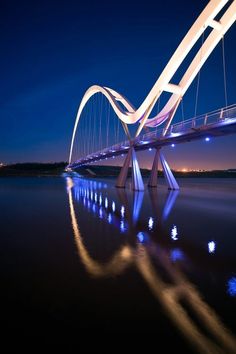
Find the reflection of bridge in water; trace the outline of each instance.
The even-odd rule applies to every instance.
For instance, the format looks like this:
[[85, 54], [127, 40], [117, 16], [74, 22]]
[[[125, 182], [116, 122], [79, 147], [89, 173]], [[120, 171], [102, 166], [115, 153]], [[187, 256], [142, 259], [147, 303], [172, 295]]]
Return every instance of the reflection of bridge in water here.
[[[194, 285], [190, 282], [180, 268], [173, 265], [173, 259], [182, 255], [172, 255], [172, 260], [166, 248], [152, 240], [148, 232], [138, 231], [145, 228], [141, 225], [136, 227], [143, 199], [143, 192], [135, 192], [132, 206], [129, 205], [127, 195], [124, 190], [117, 190], [119, 202], [119, 207], [113, 200], [109, 200], [107, 195], [103, 194], [96, 181], [89, 181], [77, 178], [72, 179], [67, 177], [67, 187], [72, 225], [76, 244], [80, 258], [88, 273], [94, 277], [111, 277], [122, 273], [133, 264], [140, 273], [153, 294], [158, 300], [169, 318], [197, 351], [204, 353], [236, 353], [236, 339], [224, 325], [213, 309], [203, 300], [201, 295]], [[98, 213], [99, 217], [105, 222], [112, 223], [122, 231], [122, 225], [127, 228], [129, 234], [135, 233], [137, 237], [135, 246], [131, 246], [128, 242], [120, 247], [107, 263], [100, 262], [92, 258], [86, 248], [78, 225], [74, 200], [87, 207], [89, 211]], [[174, 191], [168, 195], [161, 219], [166, 220], [174, 204], [178, 191]], [[153, 260], [163, 268], [170, 279], [168, 282], [164, 281], [154, 265]], [[154, 220], [149, 219], [148, 227], [151, 232]], [[155, 204], [157, 199], [151, 190], [151, 199]], [[172, 239], [176, 239], [177, 233], [172, 229]], [[210, 336], [205, 333], [206, 329]]]
[[[116, 184], [117, 187], [124, 188], [126, 183], [129, 165], [132, 165], [132, 181], [133, 189], [142, 191], [144, 187], [136, 155], [137, 151], [155, 148], [156, 150], [149, 182], [149, 187], [155, 187], [157, 183], [157, 170], [159, 158], [169, 189], [175, 190], [180, 188], [162, 152], [160, 152], [161, 147], [195, 140], [231, 134], [236, 132], [236, 105], [228, 106], [227, 97], [225, 67], [224, 36], [236, 20], [236, 0], [211, 0], [194, 23], [185, 36], [140, 107], [136, 109], [125, 97], [111, 88], [94, 85], [87, 90], [80, 104], [73, 131], [71, 143], [68, 169], [75, 169], [81, 166], [87, 166], [95, 162], [113, 158], [119, 155], [126, 155], [126, 157]], [[200, 72], [201, 68], [220, 41], [222, 41], [222, 45], [225, 100], [225, 107], [220, 109], [176, 124], [171, 124], [178, 108], [182, 104], [182, 100], [190, 85]], [[193, 48], [197, 49], [197, 53], [190, 63], [178, 84], [173, 84], [174, 76]], [[118, 140], [119, 132], [119, 125], [115, 128], [115, 143], [108, 140], [111, 133], [110, 120], [111, 108], [115, 115], [115, 120], [121, 123], [125, 140]], [[151, 118], [155, 107], [160, 104], [160, 98], [164, 94], [170, 96], [165, 102], [163, 107]], [[84, 146], [79, 146], [79, 158], [76, 152], [76, 136], [81, 131], [81, 135], [77, 139]], [[101, 102], [91, 101], [94, 96], [102, 95]], [[148, 133], [141, 135], [142, 128], [150, 130]], [[83, 114], [85, 122], [85, 126], [81, 125], [81, 118]], [[90, 100], [92, 107], [89, 112], [88, 104]], [[105, 102], [102, 98], [106, 100], [108, 107], [106, 111]], [[202, 42], [199, 49], [199, 41], [202, 37]], [[106, 130], [103, 135], [102, 126]], [[212, 96], [212, 86], [209, 92]], [[131, 128], [135, 131], [131, 133]]]

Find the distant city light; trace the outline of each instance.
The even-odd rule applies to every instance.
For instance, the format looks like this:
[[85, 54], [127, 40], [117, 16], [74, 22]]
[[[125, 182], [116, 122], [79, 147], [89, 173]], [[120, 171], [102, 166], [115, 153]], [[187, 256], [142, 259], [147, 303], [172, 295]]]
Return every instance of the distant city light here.
[[171, 147], [175, 147], [175, 144], [171, 144]]
[[115, 202], [113, 200], [112, 205], [112, 211], [115, 212]]
[[216, 245], [214, 241], [210, 241], [209, 243], [208, 241], [208, 252], [210, 253], [214, 253], [215, 251], [215, 249]]
[[228, 286], [228, 287], [227, 291], [230, 296], [236, 296], [236, 277], [233, 277], [229, 279], [227, 284]]
[[207, 137], [205, 139], [206, 142], [210, 141], [210, 139], [211, 138]]
[[174, 224], [173, 227], [171, 231], [171, 237], [174, 241], [177, 240], [178, 240], [177, 234], [178, 236], [178, 233], [177, 228]]
[[152, 151], [152, 148], [147, 149], [150, 151]]

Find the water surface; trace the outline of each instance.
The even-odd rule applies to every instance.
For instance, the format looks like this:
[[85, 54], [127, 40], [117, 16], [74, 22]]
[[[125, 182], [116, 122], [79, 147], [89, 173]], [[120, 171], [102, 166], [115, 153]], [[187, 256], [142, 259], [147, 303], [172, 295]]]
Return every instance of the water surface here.
[[27, 344], [30, 338], [39, 341], [55, 338], [57, 342], [62, 337], [70, 343], [75, 341], [88, 347], [93, 343], [85, 338], [88, 334], [90, 339], [99, 336], [101, 345], [108, 335], [115, 335], [114, 347], [110, 347], [110, 352], [126, 338], [132, 339], [133, 349], [141, 343], [155, 343], [157, 352], [163, 346], [168, 353], [178, 349], [183, 353], [236, 353], [236, 325], [235, 320], [236, 300], [236, 243], [235, 239], [236, 217], [236, 179], [180, 179], [180, 192], [168, 191], [161, 178], [158, 188], [147, 189], [143, 192], [133, 192], [128, 182], [126, 190], [114, 188], [114, 179], [99, 180], [65, 176], [56, 178], [0, 178], [0, 229], [2, 322], [3, 326], [2, 337], [10, 347], [14, 344], [13, 337]]

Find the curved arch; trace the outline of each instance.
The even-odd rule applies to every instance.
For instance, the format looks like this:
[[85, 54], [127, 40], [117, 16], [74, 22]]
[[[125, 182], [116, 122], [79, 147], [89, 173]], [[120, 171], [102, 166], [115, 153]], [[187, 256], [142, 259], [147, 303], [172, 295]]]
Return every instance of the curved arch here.
[[[93, 85], [86, 91], [84, 95], [80, 104], [76, 118], [71, 141], [69, 159], [69, 165], [71, 162], [72, 154], [74, 141], [76, 132], [80, 117], [84, 107], [91, 97], [97, 93], [102, 93], [108, 100], [117, 116], [119, 117], [119, 114], [124, 111], [118, 106], [117, 102], [121, 102], [125, 107], [131, 115], [134, 111], [134, 107], [121, 95], [114, 90], [104, 87], [97, 85]], [[126, 123], [125, 119], [123, 121]], [[129, 121], [128, 119], [127, 122]]]
[[[139, 108], [135, 110], [132, 104], [123, 96], [114, 90], [109, 88], [96, 85], [90, 87], [85, 93], [80, 104], [76, 118], [71, 141], [69, 160], [69, 165], [71, 162], [72, 153], [75, 135], [82, 110], [87, 102], [94, 94], [99, 92], [106, 96], [118, 118], [124, 123], [129, 124], [133, 124], [139, 121], [140, 123], [136, 133], [137, 137], [144, 126], [155, 127], [161, 124], [168, 119], [171, 121], [177, 108], [180, 102], [180, 98], [184, 95], [190, 85], [205, 62], [222, 37], [236, 20], [236, 0], [233, 1], [219, 21], [213, 20], [216, 16], [223, 8], [229, 0], [211, 0], [199, 16], [185, 36], [171, 58], [156, 82]], [[196, 55], [192, 61], [178, 85], [173, 85], [170, 81], [181, 64], [208, 26], [213, 27], [212, 31], [204, 42]], [[153, 107], [164, 90], [173, 94], [159, 114], [152, 118], [148, 119]], [[120, 107], [116, 102], [121, 102], [127, 111]]]

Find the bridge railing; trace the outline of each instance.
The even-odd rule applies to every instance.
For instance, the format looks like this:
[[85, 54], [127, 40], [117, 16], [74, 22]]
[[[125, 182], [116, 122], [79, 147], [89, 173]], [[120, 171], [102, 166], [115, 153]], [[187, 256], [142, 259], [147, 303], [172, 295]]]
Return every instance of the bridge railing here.
[[[209, 126], [229, 121], [231, 119], [236, 119], [236, 104], [205, 114], [197, 116], [193, 118], [176, 123], [172, 125], [166, 130], [166, 128], [160, 128], [145, 134], [141, 135], [134, 140], [134, 145], [143, 145], [151, 143], [153, 141], [165, 139], [169, 137], [173, 137], [195, 131], [203, 129]], [[98, 161], [111, 156], [115, 157], [116, 153], [120, 152], [124, 152], [129, 149], [130, 142], [127, 140], [103, 149], [103, 150], [95, 152], [75, 162], [76, 163], [80, 164], [81, 162]]]
[[154, 131], [144, 134], [136, 139], [136, 143], [144, 143], [148, 141], [164, 138], [166, 136], [177, 134], [183, 134], [192, 130], [197, 130], [210, 125], [219, 123], [229, 119], [236, 118], [236, 103], [234, 105], [219, 109], [219, 110], [211, 112], [207, 114], [200, 115], [193, 118], [176, 123], [170, 126], [167, 130], [167, 132], [165, 128], [158, 129]]

